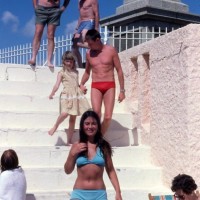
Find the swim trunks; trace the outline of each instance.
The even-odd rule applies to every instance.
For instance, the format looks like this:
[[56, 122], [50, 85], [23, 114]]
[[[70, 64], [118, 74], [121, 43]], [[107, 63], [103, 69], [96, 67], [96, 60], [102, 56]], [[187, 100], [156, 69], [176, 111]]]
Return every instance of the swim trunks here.
[[107, 200], [107, 197], [106, 190], [86, 190], [78, 189], [74, 189], [71, 194], [70, 200]]
[[105, 166], [105, 161], [103, 155], [103, 154], [100, 149], [101, 148], [97, 147], [96, 154], [92, 159], [89, 159], [85, 156], [78, 156], [76, 160], [77, 167], [80, 167], [84, 165], [90, 164], [94, 164], [100, 166]]
[[46, 7], [38, 5], [36, 9], [35, 10], [35, 17], [36, 15], [35, 22], [37, 24], [44, 24], [42, 25], [51, 24], [57, 26], [61, 25], [60, 24], [60, 19], [62, 12], [59, 7], [55, 6], [57, 7]]
[[91, 19], [92, 20], [82, 21], [79, 25], [79, 26], [77, 30], [77, 34], [78, 32], [80, 34], [84, 29], [89, 30], [96, 28], [95, 27], [95, 21]]
[[91, 87], [97, 89], [104, 95], [109, 89], [114, 88], [115, 88], [115, 82], [113, 81], [109, 81], [107, 82], [92, 82], [92, 83]]

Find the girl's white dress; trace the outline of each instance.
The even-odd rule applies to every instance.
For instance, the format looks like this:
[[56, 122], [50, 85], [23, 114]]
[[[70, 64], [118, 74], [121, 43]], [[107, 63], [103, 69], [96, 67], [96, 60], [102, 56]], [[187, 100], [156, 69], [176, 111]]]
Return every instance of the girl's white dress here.
[[78, 78], [78, 72], [72, 71], [73, 72], [65, 70], [64, 72], [63, 68], [59, 73], [61, 73], [62, 77], [62, 83], [64, 88], [63, 89], [60, 96], [60, 113], [65, 112], [71, 115], [81, 115], [90, 108], [90, 106], [85, 96], [79, 87]]

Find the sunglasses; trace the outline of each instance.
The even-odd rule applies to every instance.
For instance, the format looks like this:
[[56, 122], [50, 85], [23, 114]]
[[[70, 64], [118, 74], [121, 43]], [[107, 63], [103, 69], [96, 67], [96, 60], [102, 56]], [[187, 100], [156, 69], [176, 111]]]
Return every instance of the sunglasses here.
[[185, 198], [185, 196], [184, 195], [180, 195], [174, 194], [174, 196], [175, 200], [184, 200]]

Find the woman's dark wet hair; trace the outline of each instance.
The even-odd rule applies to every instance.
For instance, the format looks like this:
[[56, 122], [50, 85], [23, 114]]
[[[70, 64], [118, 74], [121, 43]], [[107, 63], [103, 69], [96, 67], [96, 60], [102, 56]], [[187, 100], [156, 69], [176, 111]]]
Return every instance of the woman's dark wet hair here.
[[89, 117], [91, 117], [95, 119], [97, 123], [97, 127], [98, 126], [96, 134], [94, 138], [94, 142], [102, 151], [105, 157], [105, 155], [109, 154], [110, 157], [112, 154], [112, 149], [110, 145], [103, 137], [101, 130], [101, 124], [100, 119], [97, 113], [91, 110], [89, 110], [84, 113], [83, 114], [80, 121], [79, 134], [80, 142], [87, 143], [88, 139], [88, 137], [84, 131], [84, 121]]
[[189, 195], [190, 194], [197, 189], [197, 186], [194, 180], [191, 176], [184, 174], [180, 174], [175, 177], [174, 178], [172, 182], [171, 190], [174, 192], [176, 192], [178, 190], [182, 190], [185, 194]]
[[7, 170], [11, 170], [19, 167], [18, 157], [15, 151], [11, 149], [9, 149], [5, 151], [4, 152], [1, 157], [1, 170], [2, 172]]
[[99, 32], [95, 29], [91, 29], [87, 31], [85, 38], [87, 40], [91, 40], [96, 41], [97, 37], [99, 39], [101, 39], [101, 36]]

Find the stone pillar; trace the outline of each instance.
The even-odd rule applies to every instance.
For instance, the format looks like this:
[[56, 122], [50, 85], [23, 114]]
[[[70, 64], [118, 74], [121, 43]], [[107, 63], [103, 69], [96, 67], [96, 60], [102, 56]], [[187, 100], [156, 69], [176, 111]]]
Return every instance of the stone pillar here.
[[139, 97], [138, 95], [139, 101], [139, 109], [140, 123], [142, 124], [146, 124], [150, 123], [150, 76], [149, 71], [150, 73], [149, 64], [149, 55], [147, 54], [145, 55], [140, 55], [138, 58], [138, 87]]
[[116, 9], [116, 14], [120, 14], [135, 10], [145, 7], [150, 7], [159, 9], [163, 10], [167, 10], [176, 12], [187, 13], [189, 12], [189, 9], [187, 5], [181, 2], [181, 0], [124, 0], [124, 4]]

